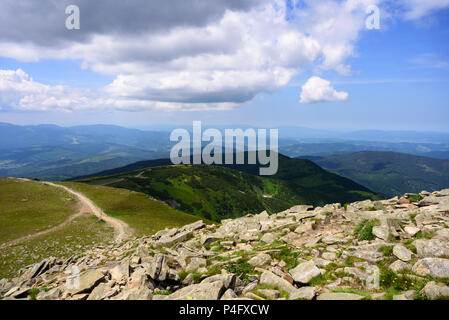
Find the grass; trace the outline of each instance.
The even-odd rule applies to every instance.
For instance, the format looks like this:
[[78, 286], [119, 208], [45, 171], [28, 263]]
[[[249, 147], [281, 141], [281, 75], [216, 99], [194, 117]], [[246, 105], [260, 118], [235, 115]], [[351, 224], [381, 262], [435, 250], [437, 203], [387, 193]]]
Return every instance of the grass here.
[[63, 229], [31, 239], [16, 245], [0, 249], [0, 278], [10, 278], [17, 275], [18, 270], [24, 267], [41, 261], [46, 258], [53, 256], [54, 257], [63, 259], [75, 256], [82, 255], [86, 250], [94, 245], [110, 243], [113, 239], [114, 235], [113, 229], [104, 223], [97, 223], [97, 218], [89, 215], [82, 215], [74, 220]]
[[354, 232], [354, 235], [358, 237], [358, 240], [362, 241], [367, 240], [374, 240], [375, 236], [372, 232], [373, 226], [374, 228], [374, 223], [371, 221], [367, 220], [363, 220], [356, 228]]
[[379, 248], [379, 252], [380, 252], [385, 256], [391, 256], [393, 252], [393, 246], [383, 246]]
[[[122, 189], [99, 186], [95, 186], [79, 183], [69, 182], [65, 182], [60, 183], [82, 193], [103, 209], [106, 214], [126, 222], [135, 232], [136, 236], [143, 236], [153, 234], [160, 230], [167, 228], [180, 227], [184, 225], [192, 223], [200, 219], [199, 217], [193, 216], [174, 209], [160, 202], [149, 199], [142, 193]], [[206, 220], [206, 223], [211, 222]]]
[[20, 238], [24, 236], [42, 231], [58, 225], [65, 221], [68, 217], [77, 212], [77, 202], [73, 196], [62, 190], [34, 181], [22, 181], [17, 179], [7, 178], [0, 178], [0, 244], [5, 243]]
[[248, 259], [244, 258], [242, 258], [236, 262], [230, 263], [225, 266], [225, 269], [230, 273], [236, 274], [242, 280], [247, 283], [251, 282], [250, 281], [248, 276], [254, 273], [254, 267], [248, 263]]
[[288, 247], [283, 247], [279, 252], [272, 254], [272, 258], [273, 258], [284, 261], [286, 263], [286, 267], [284, 267], [288, 270], [295, 268], [299, 263], [297, 259], [297, 258], [300, 254], [300, 252], [294, 252]]
[[411, 195], [407, 198], [412, 202], [418, 202], [424, 199], [424, 197], [420, 195]]

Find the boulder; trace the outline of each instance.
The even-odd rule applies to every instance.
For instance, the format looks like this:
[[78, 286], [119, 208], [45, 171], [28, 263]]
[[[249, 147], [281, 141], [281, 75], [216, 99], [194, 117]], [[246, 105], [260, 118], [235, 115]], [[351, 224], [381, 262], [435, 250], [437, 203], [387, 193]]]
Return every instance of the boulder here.
[[77, 288], [71, 289], [72, 296], [73, 295], [75, 295], [84, 293], [89, 292], [98, 284], [105, 278], [105, 275], [101, 272], [95, 269], [90, 269], [80, 275], [79, 278], [79, 287]]
[[449, 288], [447, 285], [443, 284], [437, 284], [436, 282], [432, 281], [426, 284], [422, 291], [427, 297], [428, 299], [433, 300], [445, 299], [449, 299]]
[[225, 289], [224, 283], [221, 281], [214, 281], [216, 282], [206, 283], [194, 284], [179, 290], [170, 295], [169, 298], [171, 300], [216, 300], [220, 299], [222, 294], [224, 293]]
[[429, 257], [449, 257], [449, 242], [436, 239], [427, 240], [425, 239], [419, 239], [414, 242], [416, 247], [418, 256], [422, 258]]
[[394, 255], [399, 259], [405, 262], [407, 262], [411, 260], [412, 256], [412, 252], [408, 249], [402, 245], [395, 245], [393, 248], [393, 255]]
[[387, 226], [375, 226], [374, 228], [373, 226], [372, 232], [376, 237], [386, 241], [388, 240], [390, 234], [389, 229]]
[[413, 237], [420, 231], [420, 229], [416, 227], [412, 226], [406, 226], [404, 229], [405, 232], [409, 235]]
[[411, 270], [412, 266], [400, 260], [398, 260], [390, 264], [389, 268], [395, 272], [398, 272], [402, 270]]
[[449, 278], [449, 259], [435, 258], [425, 258], [417, 261], [413, 267], [412, 271], [420, 275], [429, 275], [435, 278]]
[[312, 260], [300, 264], [296, 267], [295, 268], [290, 270], [289, 272], [293, 279], [297, 282], [304, 284], [308, 284], [312, 278], [313, 278], [321, 274], [321, 272], [317, 267], [313, 261]]
[[260, 284], [265, 284], [285, 291], [291, 295], [295, 293], [297, 289], [289, 282], [287, 280], [283, 279], [280, 277], [269, 271], [266, 271], [262, 273], [260, 280]]
[[364, 296], [351, 293], [337, 292], [327, 292], [329, 293], [324, 293], [318, 296], [316, 300], [362, 300], [365, 298]]
[[270, 255], [264, 253], [260, 253], [249, 260], [248, 263], [254, 266], [263, 266], [268, 265], [271, 261], [272, 260]]
[[271, 233], [265, 233], [260, 240], [268, 244], [272, 244], [276, 239], [276, 236]]

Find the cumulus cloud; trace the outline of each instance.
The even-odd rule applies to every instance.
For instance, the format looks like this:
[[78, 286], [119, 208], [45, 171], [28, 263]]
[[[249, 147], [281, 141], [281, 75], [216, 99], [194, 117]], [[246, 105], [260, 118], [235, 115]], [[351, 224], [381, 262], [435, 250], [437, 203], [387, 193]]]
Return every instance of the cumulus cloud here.
[[[5, 79], [13, 88], [0, 99], [4, 108], [54, 108], [73, 109], [113, 107], [128, 110], [155, 108], [163, 110], [217, 110], [233, 108], [249, 102], [260, 93], [274, 92], [285, 86], [297, 75], [309, 70], [322, 72], [332, 69], [343, 75], [352, 72], [346, 60], [354, 55], [358, 38], [365, 27], [366, 6], [373, 4], [381, 4], [390, 0], [309, 0], [293, 1], [299, 5], [291, 7], [285, 0], [233, 0], [221, 1], [199, 0], [192, 2], [181, 0], [164, 1], [131, 0], [127, 1], [95, 0], [61, 0], [57, 1], [13, 0], [2, 0], [0, 4], [0, 56], [23, 61], [39, 61], [43, 59], [80, 60], [82, 67], [116, 78], [108, 85], [99, 90], [47, 86], [24, 78], [19, 84]], [[65, 30], [65, 7], [70, 4], [79, 5], [81, 12], [81, 30]], [[437, 5], [420, 9], [421, 3], [413, 0], [400, 0], [408, 3], [408, 9], [426, 12]]]
[[402, 0], [401, 2], [406, 9], [405, 16], [406, 19], [411, 20], [421, 19], [423, 17], [433, 13], [438, 10], [443, 9], [449, 7], [449, 0]]
[[300, 99], [300, 103], [310, 104], [311, 103], [325, 102], [344, 101], [348, 99], [349, 95], [347, 92], [338, 92], [332, 87], [330, 82], [317, 76], [311, 78], [302, 86], [302, 90]]

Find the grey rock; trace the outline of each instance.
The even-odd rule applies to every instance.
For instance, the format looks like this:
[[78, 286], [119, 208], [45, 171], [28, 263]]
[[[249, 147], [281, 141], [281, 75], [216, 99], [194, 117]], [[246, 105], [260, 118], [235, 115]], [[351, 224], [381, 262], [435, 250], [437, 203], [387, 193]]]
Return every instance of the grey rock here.
[[216, 281], [211, 283], [203, 283], [191, 285], [187, 287], [181, 289], [175, 292], [169, 296], [169, 300], [216, 300], [220, 299], [222, 294], [224, 293], [225, 289], [224, 285], [222, 281]]
[[71, 292], [74, 295], [85, 293], [90, 291], [105, 278], [105, 275], [101, 272], [95, 269], [90, 269], [80, 275], [79, 282], [79, 288], [72, 289]]
[[324, 293], [318, 296], [316, 300], [362, 300], [366, 297], [363, 296], [351, 293], [335, 292], [327, 292], [329, 293]]
[[388, 267], [393, 271], [396, 272], [398, 272], [402, 270], [411, 270], [412, 268], [412, 266], [411, 265], [400, 260], [398, 260], [394, 262]]
[[234, 299], [238, 297], [236, 293], [231, 289], [227, 289], [221, 298], [221, 300], [225, 300]]
[[249, 260], [248, 263], [254, 266], [264, 266], [269, 264], [271, 260], [272, 260], [270, 255], [264, 253], [260, 253]]
[[256, 290], [264, 296], [271, 300], [275, 300], [279, 298], [280, 296], [280, 292], [278, 290], [270, 289], [258, 289], [260, 290]]
[[285, 291], [291, 295], [295, 293], [297, 289], [289, 282], [287, 280], [283, 279], [280, 277], [269, 271], [264, 271], [261, 276], [260, 281], [261, 284], [265, 284]]
[[412, 252], [408, 249], [402, 245], [395, 245], [393, 248], [393, 253], [396, 257], [405, 262], [407, 262], [411, 260], [412, 256]]
[[313, 261], [312, 260], [310, 261], [299, 264], [296, 268], [290, 270], [289, 272], [293, 279], [297, 282], [305, 284], [309, 283], [311, 279], [321, 274], [321, 272], [317, 267]]
[[306, 300], [311, 300], [315, 297], [317, 292], [316, 287], [302, 287], [290, 294], [289, 299], [294, 300], [299, 300], [297, 299]]
[[426, 295], [428, 299], [432, 300], [445, 299], [449, 299], [449, 287], [443, 284], [437, 284], [436, 282], [432, 281], [428, 283], [425, 286], [422, 291]]
[[411, 290], [407, 291], [402, 294], [393, 296], [393, 300], [414, 300], [415, 292], [414, 290]]
[[435, 258], [423, 258], [425, 259], [418, 260], [413, 267], [412, 271], [420, 275], [429, 275], [436, 278], [449, 278], [449, 259]]
[[276, 236], [271, 233], [265, 233], [260, 240], [268, 244], [272, 244], [276, 239]]
[[449, 257], [449, 244], [447, 241], [443, 241], [438, 239], [424, 240], [426, 239], [420, 239], [415, 241], [415, 245], [417, 250], [418, 257]]

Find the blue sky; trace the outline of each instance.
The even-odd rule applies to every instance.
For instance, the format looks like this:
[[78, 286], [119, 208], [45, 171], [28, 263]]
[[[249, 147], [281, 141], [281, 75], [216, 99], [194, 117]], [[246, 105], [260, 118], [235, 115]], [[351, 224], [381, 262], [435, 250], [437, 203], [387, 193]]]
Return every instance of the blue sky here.
[[[159, 35], [154, 26], [144, 31], [164, 45], [158, 52], [146, 51], [136, 46], [139, 56], [130, 61], [128, 56], [136, 53], [119, 46], [121, 36], [131, 37], [124, 26], [120, 35], [105, 33], [121, 53], [116, 56], [107, 51], [97, 53], [102, 47], [89, 38], [64, 42], [72, 34], [52, 35], [62, 39], [62, 44], [54, 47], [40, 44], [37, 39], [27, 39], [36, 42], [30, 50], [22, 39], [14, 42], [16, 35], [0, 35], [0, 70], [9, 71], [0, 82], [0, 121], [21, 124], [53, 123], [63, 125], [106, 123], [137, 127], [150, 126], [154, 124], [188, 124], [195, 120], [201, 120], [209, 125], [242, 124], [257, 126], [299, 126], [342, 130], [365, 129], [433, 131], [448, 131], [449, 106], [449, 5], [426, 11], [417, 5], [399, 13], [386, 11], [390, 6], [381, 7], [381, 30], [368, 30], [363, 27], [365, 12], [343, 12], [336, 21], [306, 0], [283, 12], [288, 18], [272, 27], [279, 33], [273, 35], [274, 44], [284, 35], [295, 32], [278, 51], [270, 49], [269, 45], [262, 47], [263, 33], [276, 18], [276, 11], [261, 10], [250, 4], [230, 17], [222, 13], [220, 25], [209, 21], [200, 26], [186, 26], [184, 32], [187, 38], [193, 29], [190, 47], [175, 37], [179, 26], [166, 27], [174, 33], [161, 40], [166, 33]], [[254, 45], [238, 44], [230, 49], [222, 43], [232, 47], [232, 40], [244, 30]], [[259, 65], [248, 60], [251, 67], [246, 68], [243, 54], [235, 54], [246, 50], [265, 61]], [[268, 15], [267, 22], [247, 26], [230, 22], [251, 18], [258, 21]], [[317, 25], [326, 19], [335, 24], [324, 37]], [[196, 39], [195, 35], [204, 30], [214, 35], [208, 42]], [[204, 69], [219, 74], [219, 81], [210, 81]], [[334, 53], [343, 46], [349, 51], [336, 57]], [[412, 19], [402, 17], [408, 12], [420, 13]], [[300, 104], [300, 95], [310, 90], [310, 98], [304, 98]], [[330, 5], [336, 5], [337, 10], [343, 1], [328, 1]], [[174, 85], [183, 75], [187, 79], [178, 86]], [[345, 26], [345, 21], [354, 26], [349, 33]], [[165, 59], [169, 54], [177, 57], [173, 60]], [[216, 16], [218, 8], [210, 8]], [[79, 42], [87, 48], [79, 50]], [[24, 73], [10, 74], [19, 69]], [[115, 100], [105, 102], [111, 95]], [[197, 55], [190, 52], [202, 49]], [[235, 88], [234, 81], [242, 84]], [[227, 64], [223, 67], [224, 56]], [[319, 79], [312, 83], [311, 78]]]

